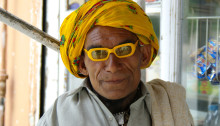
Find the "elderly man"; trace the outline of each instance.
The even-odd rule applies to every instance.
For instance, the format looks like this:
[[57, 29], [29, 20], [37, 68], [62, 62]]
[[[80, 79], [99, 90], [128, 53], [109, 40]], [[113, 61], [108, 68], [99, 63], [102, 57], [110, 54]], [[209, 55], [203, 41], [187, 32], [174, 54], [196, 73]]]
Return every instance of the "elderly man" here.
[[65, 65], [70, 72], [77, 77], [82, 78], [86, 78], [81, 87], [76, 90], [65, 93], [57, 99], [51, 109], [44, 114], [38, 124], [40, 126], [119, 126], [189, 126], [193, 125], [193, 121], [185, 100], [185, 91], [180, 85], [159, 80], [154, 80], [145, 84], [140, 79], [141, 73], [139, 69], [149, 67], [156, 55], [159, 47], [150, 19], [136, 3], [130, 0], [91, 0], [69, 15], [64, 21], [61, 27], [60, 32], [61, 37], [60, 50], [61, 56]]

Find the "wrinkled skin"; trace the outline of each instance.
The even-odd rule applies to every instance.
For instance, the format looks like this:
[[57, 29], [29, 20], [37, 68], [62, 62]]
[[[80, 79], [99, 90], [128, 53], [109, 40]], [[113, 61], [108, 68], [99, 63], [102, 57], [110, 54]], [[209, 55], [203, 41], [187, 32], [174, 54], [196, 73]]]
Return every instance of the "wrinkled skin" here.
[[[109, 57], [106, 61], [94, 61], [90, 60], [86, 53], [81, 57], [79, 68], [80, 72], [85, 75], [89, 76], [92, 86], [97, 93], [102, 96], [106, 98], [111, 100], [115, 100], [124, 98], [128, 97], [128, 99], [134, 97], [135, 94], [140, 81], [141, 73], [140, 68], [148, 63], [150, 54], [150, 45], [146, 45], [149, 47], [144, 48], [137, 45], [135, 53], [132, 56], [124, 58], [117, 58], [112, 52]], [[85, 42], [84, 48], [88, 50], [95, 47], [101, 47], [112, 48], [116, 46], [124, 43], [129, 42], [135, 43], [138, 39], [136, 35], [131, 32], [124, 29], [115, 28], [111, 27], [103, 26], [96, 26], [90, 30], [87, 35]]]

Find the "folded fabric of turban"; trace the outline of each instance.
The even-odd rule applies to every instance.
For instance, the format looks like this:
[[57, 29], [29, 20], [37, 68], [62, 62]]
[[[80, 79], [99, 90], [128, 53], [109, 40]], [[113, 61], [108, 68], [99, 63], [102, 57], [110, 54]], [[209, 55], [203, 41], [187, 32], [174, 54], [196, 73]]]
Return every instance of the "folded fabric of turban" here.
[[151, 54], [150, 63], [146, 64], [145, 68], [149, 67], [156, 56], [159, 48], [158, 41], [156, 36], [150, 19], [145, 13], [139, 5], [131, 0], [90, 0], [84, 4], [65, 18], [61, 26], [60, 31], [61, 40], [60, 41], [60, 51], [63, 62], [67, 69], [74, 75], [79, 78], [83, 78], [79, 72], [78, 67], [80, 58], [86, 37], [87, 32], [96, 25], [104, 26], [108, 26], [118, 28], [122, 28], [132, 32], [137, 35], [138, 39], [140, 40], [141, 44], [151, 44]]

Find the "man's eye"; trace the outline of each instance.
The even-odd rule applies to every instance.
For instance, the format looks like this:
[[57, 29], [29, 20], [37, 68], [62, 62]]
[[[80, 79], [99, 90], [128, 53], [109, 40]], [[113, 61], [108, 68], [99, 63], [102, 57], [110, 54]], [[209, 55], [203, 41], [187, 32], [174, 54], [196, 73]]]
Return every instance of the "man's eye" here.
[[92, 52], [92, 57], [95, 59], [99, 59], [107, 57], [108, 53], [107, 51], [103, 50], [97, 50]]
[[130, 51], [132, 50], [130, 46], [125, 46], [123, 47], [117, 48], [116, 51], [117, 55], [121, 56], [126, 55], [127, 55], [132, 52]]

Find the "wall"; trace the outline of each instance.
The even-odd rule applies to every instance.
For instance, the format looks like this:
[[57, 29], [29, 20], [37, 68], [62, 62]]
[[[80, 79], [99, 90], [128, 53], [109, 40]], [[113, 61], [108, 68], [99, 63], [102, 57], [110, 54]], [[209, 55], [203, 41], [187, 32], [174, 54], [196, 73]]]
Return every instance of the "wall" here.
[[[39, 97], [40, 81], [41, 49], [41, 45], [36, 42], [23, 34], [9, 27], [7, 29], [7, 47], [6, 66], [8, 77], [6, 91], [6, 100], [5, 107], [6, 105], [5, 116], [5, 126], [34, 126], [38, 119], [39, 113]], [[7, 10], [11, 13], [31, 24], [41, 29], [42, 25], [42, 0], [7, 0]]]

